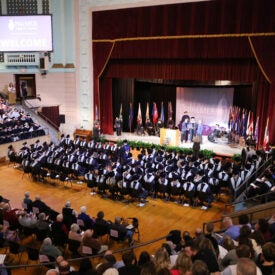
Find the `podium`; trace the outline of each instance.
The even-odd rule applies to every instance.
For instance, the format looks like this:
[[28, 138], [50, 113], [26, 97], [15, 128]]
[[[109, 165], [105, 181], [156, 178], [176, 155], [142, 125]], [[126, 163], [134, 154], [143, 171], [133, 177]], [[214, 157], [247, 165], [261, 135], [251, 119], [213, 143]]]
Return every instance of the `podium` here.
[[76, 129], [73, 135], [75, 140], [76, 135], [77, 136], [78, 136], [82, 138], [86, 139], [87, 142], [89, 142], [92, 136], [92, 131], [90, 130], [80, 129]]
[[171, 129], [161, 128], [160, 131], [160, 145], [175, 146], [179, 146], [180, 138], [180, 131], [177, 129]]

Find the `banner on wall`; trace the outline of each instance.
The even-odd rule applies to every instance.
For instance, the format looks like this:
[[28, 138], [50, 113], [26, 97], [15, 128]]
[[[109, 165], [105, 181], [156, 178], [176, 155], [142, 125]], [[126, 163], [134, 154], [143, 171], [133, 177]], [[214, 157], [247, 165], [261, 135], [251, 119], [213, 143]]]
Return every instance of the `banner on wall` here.
[[187, 111], [190, 117], [195, 117], [195, 121], [202, 120], [202, 124], [213, 126], [217, 124], [221, 127], [228, 128], [228, 115], [230, 111], [233, 101], [234, 88], [218, 87], [219, 88], [183, 87], [177, 87], [176, 92], [176, 125], [178, 125], [185, 111]]

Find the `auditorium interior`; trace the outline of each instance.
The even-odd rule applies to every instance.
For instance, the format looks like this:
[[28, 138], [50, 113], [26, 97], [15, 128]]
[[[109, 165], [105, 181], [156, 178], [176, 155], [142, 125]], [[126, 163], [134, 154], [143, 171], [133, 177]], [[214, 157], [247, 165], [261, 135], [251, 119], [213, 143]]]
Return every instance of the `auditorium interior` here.
[[[275, 274], [275, 29], [275, 2], [271, 0], [135, 0], [0, 0], [0, 22], [3, 29], [0, 36], [0, 274], [13, 274], [227, 274], [230, 265], [235, 265], [237, 269], [244, 263], [237, 256], [229, 263], [230, 251], [249, 248], [253, 255], [246, 264], [261, 270], [262, 274]], [[234, 246], [224, 244], [229, 238]], [[169, 257], [163, 263], [158, 257]], [[201, 268], [205, 268], [205, 273], [196, 273]], [[126, 264], [128, 258], [133, 257], [131, 264]], [[145, 263], [144, 253], [149, 256]], [[65, 271], [72, 267], [75, 272]], [[197, 260], [201, 260], [203, 265], [199, 266]]]

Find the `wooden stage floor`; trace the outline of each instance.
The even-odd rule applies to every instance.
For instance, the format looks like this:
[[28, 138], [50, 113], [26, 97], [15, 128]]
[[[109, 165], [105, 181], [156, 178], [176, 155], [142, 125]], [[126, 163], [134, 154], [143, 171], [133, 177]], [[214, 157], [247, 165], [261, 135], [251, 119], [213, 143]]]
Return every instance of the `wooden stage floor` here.
[[[235, 154], [241, 154], [242, 147], [240, 145], [236, 144], [228, 144], [228, 142], [227, 138], [219, 138], [216, 143], [210, 142], [207, 138], [207, 136], [203, 136], [203, 142], [200, 147], [203, 149], [211, 150], [216, 154], [218, 155], [231, 157]], [[123, 132], [121, 136], [117, 136], [116, 134], [112, 135], [103, 135], [106, 139], [112, 141], [116, 142], [120, 140], [139, 141], [151, 143], [156, 144], [160, 144], [160, 138], [157, 136], [147, 136], [149, 135], [141, 136], [134, 134], [136, 133], [131, 133]], [[192, 148], [193, 143], [192, 142], [189, 142], [185, 143], [179, 144], [179, 147], [186, 148]]]

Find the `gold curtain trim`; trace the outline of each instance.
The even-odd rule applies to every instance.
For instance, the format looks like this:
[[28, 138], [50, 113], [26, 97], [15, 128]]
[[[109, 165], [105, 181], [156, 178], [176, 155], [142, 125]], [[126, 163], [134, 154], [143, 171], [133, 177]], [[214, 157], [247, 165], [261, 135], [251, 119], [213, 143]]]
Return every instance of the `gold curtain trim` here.
[[112, 41], [112, 46], [107, 58], [105, 63], [103, 67], [98, 76], [98, 78], [100, 78], [108, 63], [110, 58], [115, 45], [115, 40], [113, 43]]
[[198, 38], [196, 39], [203, 38], [213, 38], [234, 37], [252, 37], [271, 36], [275, 36], [275, 32], [268, 32], [266, 33], [250, 33], [230, 34], [211, 34], [199, 35], [201, 34], [195, 35], [188, 35], [168, 36], [160, 36], [140, 37], [119, 38], [113, 39], [93, 39], [92, 42], [95, 43], [104, 43], [108, 42], [110, 43], [126, 41], [150, 40], [154, 40], [175, 39], [183, 39]]
[[255, 59], [256, 59], [256, 61], [261, 71], [265, 78], [268, 82], [269, 84], [273, 83], [271, 81], [264, 70], [261, 64], [260, 60], [259, 60], [256, 52], [252, 41], [250, 36], [248, 36], [248, 40], [252, 51]]

